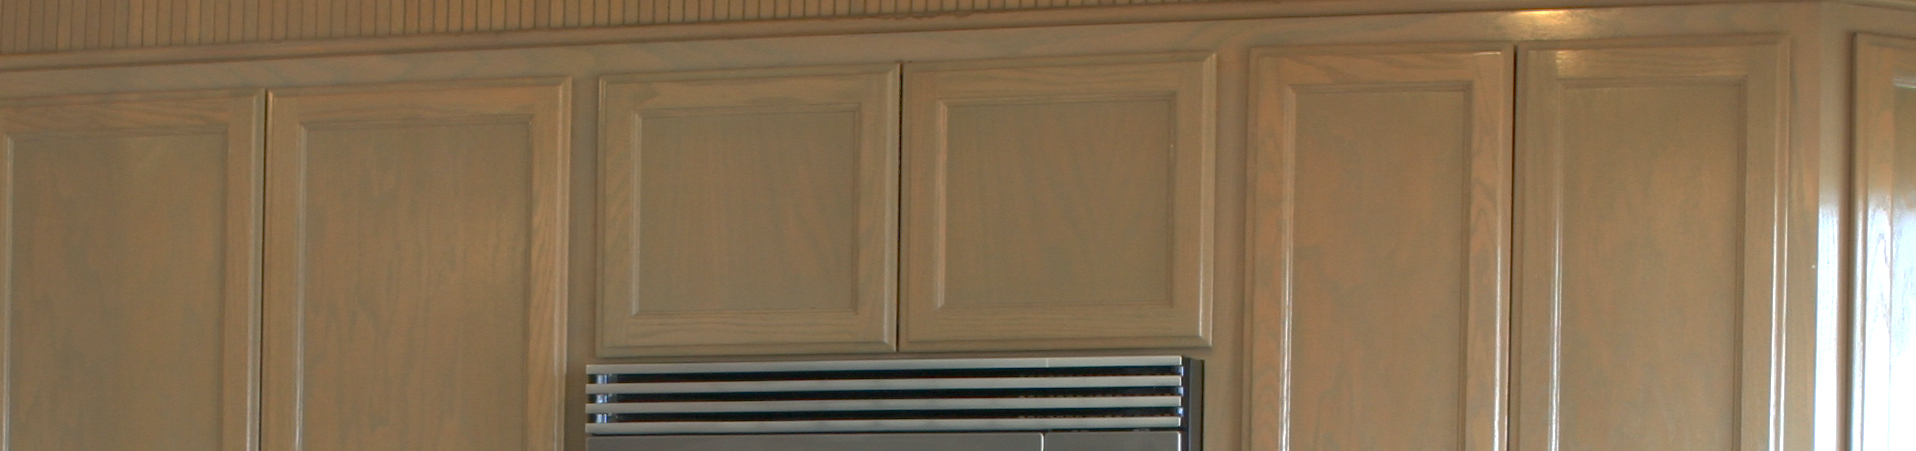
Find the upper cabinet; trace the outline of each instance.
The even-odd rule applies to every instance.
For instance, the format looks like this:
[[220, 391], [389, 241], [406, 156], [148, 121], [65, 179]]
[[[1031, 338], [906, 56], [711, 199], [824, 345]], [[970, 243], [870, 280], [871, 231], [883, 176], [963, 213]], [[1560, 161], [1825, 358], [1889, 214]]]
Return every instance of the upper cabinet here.
[[1859, 256], [1857, 303], [1859, 321], [1855, 326], [1863, 341], [1857, 345], [1857, 400], [1859, 439], [1854, 449], [1866, 451], [1889, 451], [1916, 448], [1916, 431], [1907, 426], [1916, 422], [1916, 323], [1916, 40], [1865, 35], [1858, 37], [1855, 65], [1856, 172], [1860, 211], [1860, 240], [1867, 244]]
[[1208, 53], [910, 64], [904, 67], [904, 150], [901, 164], [897, 65], [618, 75], [603, 79], [603, 271], [599, 334], [601, 355], [743, 354], [1207, 346], [1208, 342], [1214, 116], [1214, 62]]
[[969, 350], [1202, 346], [1209, 345], [1215, 102], [1213, 57], [1207, 54], [1156, 55], [926, 64], [906, 67], [905, 252], [901, 346], [908, 350]]
[[898, 208], [897, 65], [627, 75], [603, 79], [602, 219], [604, 226], [600, 353], [621, 355], [750, 354], [886, 351], [894, 350]]
[[1361, 47], [1268, 49], [1255, 54], [1253, 65], [1251, 425], [1253, 444], [1264, 451], [1338, 447], [1392, 449], [1438, 442], [1460, 450], [1643, 449], [1768, 449], [1781, 364], [1779, 212], [1784, 204], [1784, 68], [1780, 44], [1759, 40], [1679, 39], [1614, 43], [1602, 41], [1507, 47]]
[[61, 97], [0, 103], [0, 246], [0, 384], [0, 450], [131, 449], [253, 451], [258, 382], [259, 240], [263, 97], [258, 89], [220, 92]]

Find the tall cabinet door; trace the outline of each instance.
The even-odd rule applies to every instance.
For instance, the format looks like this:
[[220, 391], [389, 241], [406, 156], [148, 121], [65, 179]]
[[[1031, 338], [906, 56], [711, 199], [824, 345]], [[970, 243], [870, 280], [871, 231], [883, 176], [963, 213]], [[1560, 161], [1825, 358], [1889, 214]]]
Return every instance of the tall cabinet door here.
[[1854, 349], [1858, 367], [1858, 414], [1854, 420], [1862, 432], [1855, 449], [1867, 451], [1890, 451], [1916, 448], [1916, 431], [1908, 426], [1916, 423], [1916, 40], [1864, 35], [1857, 40], [1856, 77], [1856, 173], [1861, 201], [1857, 306], [1860, 320], [1856, 325], [1862, 342]]
[[1772, 450], [1779, 365], [1779, 207], [1783, 200], [1783, 90], [1780, 46], [1770, 42], [1722, 41], [1696, 43], [1636, 41], [1636, 47], [1595, 47], [1601, 43], [1529, 48], [1521, 56], [1517, 294], [1519, 348], [1515, 448], [1524, 451], [1615, 449], [1652, 450]]
[[1504, 444], [1509, 246], [1513, 53], [1503, 45], [1259, 50], [1252, 57], [1252, 184], [1250, 368], [1250, 449], [1262, 451], [1350, 449], [1498, 451]]
[[100, 450], [109, 449], [242, 451], [252, 449], [257, 386], [258, 238], [262, 98], [258, 91], [69, 98], [0, 102], [0, 106], [0, 237], [0, 397], [0, 450]]
[[564, 249], [568, 85], [558, 79], [275, 91], [270, 103], [266, 232], [264, 448], [277, 451], [462, 450], [557, 450], [561, 445]]
[[897, 64], [882, 65], [622, 75], [603, 79], [604, 240], [600, 338], [600, 355], [747, 354], [893, 351], [897, 232]]
[[1207, 53], [964, 62], [906, 65], [905, 205], [902, 349], [917, 351], [1201, 346], [1210, 344], [1210, 282], [1214, 200], [1215, 60]]

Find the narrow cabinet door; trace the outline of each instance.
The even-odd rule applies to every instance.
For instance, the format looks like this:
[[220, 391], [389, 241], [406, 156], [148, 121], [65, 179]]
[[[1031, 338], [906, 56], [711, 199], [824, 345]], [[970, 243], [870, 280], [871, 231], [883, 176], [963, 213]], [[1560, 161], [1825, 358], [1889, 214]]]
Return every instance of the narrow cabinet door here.
[[564, 80], [504, 81], [307, 89], [274, 92], [270, 103], [266, 232], [264, 448], [277, 451], [464, 450], [558, 450], [561, 446], [563, 301], [569, 88]]
[[902, 348], [909, 350], [994, 350], [1200, 346], [1209, 345], [1215, 101], [1213, 56], [1205, 53], [921, 64], [906, 66], [905, 249]]
[[1782, 71], [1779, 45], [1762, 41], [1632, 42], [1628, 47], [1588, 43], [1528, 48], [1520, 55], [1518, 270], [1519, 348], [1515, 448], [1524, 451], [1621, 449], [1644, 450], [1773, 450], [1779, 364], [1779, 205], [1783, 202]]
[[1854, 421], [1862, 432], [1855, 449], [1867, 451], [1890, 451], [1916, 448], [1916, 405], [1916, 40], [1864, 35], [1858, 38], [1856, 64], [1856, 173], [1861, 201], [1858, 293], [1858, 330], [1861, 341], [1855, 350], [1858, 372], [1858, 413]]
[[603, 79], [603, 265], [599, 355], [760, 354], [893, 351], [897, 232], [897, 64], [882, 65], [623, 75]]
[[1250, 429], [1253, 450], [1502, 450], [1505, 432], [1509, 228], [1511, 205], [1512, 52], [1501, 45], [1273, 49], [1253, 53], [1251, 129], [1252, 178], [1250, 370]]
[[0, 261], [0, 417], [0, 451], [123, 450], [252, 450], [257, 399], [258, 236], [262, 97], [257, 90], [209, 93], [59, 98], [0, 102]]

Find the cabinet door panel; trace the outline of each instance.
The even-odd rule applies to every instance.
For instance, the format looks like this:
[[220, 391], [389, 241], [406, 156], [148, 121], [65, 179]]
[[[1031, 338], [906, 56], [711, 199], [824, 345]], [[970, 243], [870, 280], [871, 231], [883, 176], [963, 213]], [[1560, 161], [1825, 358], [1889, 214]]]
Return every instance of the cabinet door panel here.
[[1257, 51], [1253, 60], [1253, 194], [1251, 322], [1252, 450], [1374, 449], [1498, 450], [1503, 442], [1507, 306], [1507, 259], [1510, 210], [1510, 138], [1512, 53], [1500, 46], [1450, 47], [1275, 49]]
[[1084, 348], [1097, 347], [1203, 346], [1209, 344], [1209, 271], [1213, 203], [1214, 63], [1210, 55], [1161, 55], [931, 64], [907, 66], [907, 203], [904, 319], [901, 347], [912, 350]]
[[267, 233], [265, 449], [278, 450], [551, 450], [559, 448], [563, 281], [566, 89], [558, 81], [518, 81], [275, 92], [271, 105]]
[[897, 234], [897, 65], [618, 75], [604, 79], [605, 157], [604, 211], [606, 239], [600, 355], [741, 354], [882, 351], [893, 350]]
[[1769, 450], [1777, 344], [1775, 330], [1777, 213], [1782, 197], [1778, 173], [1782, 154], [1779, 50], [1770, 44], [1714, 46], [1534, 49], [1524, 53], [1520, 159], [1522, 193], [1519, 275], [1521, 357], [1517, 411], [1518, 449]]
[[1916, 448], [1916, 431], [1907, 426], [1916, 422], [1916, 216], [1916, 149], [1916, 40], [1864, 35], [1858, 39], [1856, 98], [1857, 178], [1862, 203], [1858, 292], [1859, 335], [1863, 338], [1855, 350], [1860, 376], [1856, 399], [1859, 405], [1856, 420], [1862, 433], [1855, 449], [1873, 451]]
[[0, 450], [83, 450], [114, 449], [243, 451], [251, 448], [257, 373], [256, 361], [259, 174], [261, 99], [257, 91], [223, 93], [69, 98], [0, 104], [0, 228], [8, 231], [0, 249], [0, 327], [0, 372], [5, 390]]

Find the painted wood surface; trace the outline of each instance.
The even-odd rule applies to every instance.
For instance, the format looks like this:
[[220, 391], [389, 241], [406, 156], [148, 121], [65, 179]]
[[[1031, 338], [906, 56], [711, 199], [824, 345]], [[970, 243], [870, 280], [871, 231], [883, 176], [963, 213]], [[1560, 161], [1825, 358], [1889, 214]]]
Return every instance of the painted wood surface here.
[[1599, 42], [1529, 46], [1522, 62], [1518, 154], [1517, 373], [1514, 450], [1676, 449], [1774, 450], [1780, 345], [1777, 214], [1784, 200], [1780, 172], [1784, 155], [1780, 47], [1767, 42], [1694, 42], [1649, 40], [1608, 46]]
[[1270, 48], [1256, 50], [1252, 63], [1252, 174], [1251, 410], [1248, 425], [1254, 449], [1291, 450], [1352, 449], [1502, 450], [1505, 431], [1509, 226], [1511, 211], [1510, 158], [1514, 54], [1506, 46]]
[[1857, 375], [1855, 422], [1858, 433], [1855, 450], [1884, 451], [1916, 447], [1916, 432], [1906, 425], [1916, 422], [1916, 40], [1864, 34], [1856, 39], [1856, 174], [1861, 213], [1857, 299], [1857, 342], [1855, 349]]
[[262, 96], [257, 90], [102, 97], [64, 97], [0, 103], [0, 229], [7, 232], [0, 248], [0, 356], [0, 450], [117, 449], [246, 451], [254, 448], [257, 383], [259, 208]]
[[286, 451], [462, 449], [475, 450], [557, 450], [561, 431], [564, 278], [567, 85], [554, 79], [274, 91], [270, 106], [266, 233], [265, 371], [263, 449]]
[[898, 68], [897, 64], [607, 76], [603, 81], [604, 179], [604, 267], [600, 333], [601, 355], [722, 354], [773, 354], [894, 350], [896, 298], [898, 168]]
[[1214, 59], [1208, 53], [910, 64], [905, 78], [905, 267], [901, 348], [911, 350], [993, 350], [1202, 346], [1210, 341], [1215, 103]]

